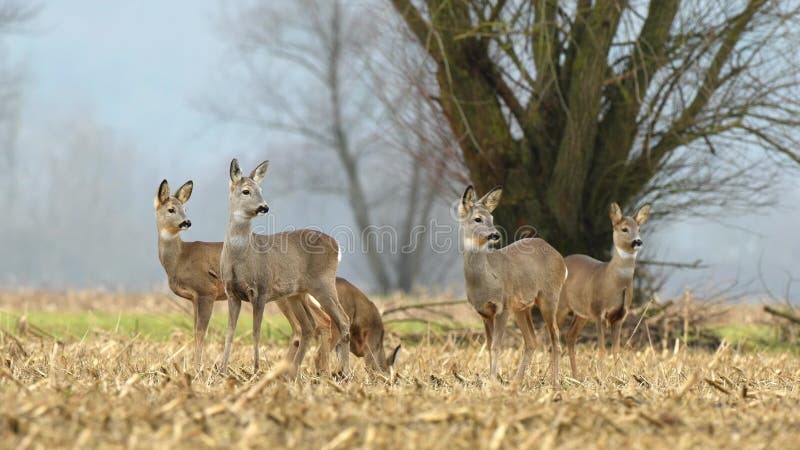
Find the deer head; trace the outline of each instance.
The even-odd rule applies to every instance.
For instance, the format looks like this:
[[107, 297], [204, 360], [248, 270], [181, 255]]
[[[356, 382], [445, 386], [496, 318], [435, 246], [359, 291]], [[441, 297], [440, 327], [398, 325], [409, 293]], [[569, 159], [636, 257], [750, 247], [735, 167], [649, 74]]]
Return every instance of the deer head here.
[[270, 161], [265, 161], [260, 164], [245, 178], [242, 173], [237, 160], [233, 158], [230, 168], [230, 189], [229, 200], [230, 210], [233, 216], [249, 220], [258, 215], [265, 215], [270, 209], [263, 198], [263, 192], [260, 184], [263, 180]]
[[157, 227], [162, 238], [168, 239], [177, 235], [182, 231], [191, 227], [191, 222], [188, 217], [186, 211], [185, 204], [189, 199], [191, 195], [194, 183], [190, 180], [184, 184], [171, 196], [169, 192], [169, 186], [167, 180], [163, 180], [158, 189], [154, 202]]
[[648, 220], [651, 207], [651, 205], [647, 204], [640, 208], [633, 217], [629, 216], [623, 216], [621, 209], [617, 203], [612, 203], [610, 206], [609, 215], [612, 223], [613, 231], [613, 242], [616, 250], [621, 257], [632, 257], [636, 255], [643, 244], [640, 234], [640, 226]]
[[463, 242], [465, 250], [483, 250], [493, 243], [499, 242], [501, 238], [500, 234], [493, 224], [492, 211], [498, 206], [502, 193], [502, 186], [494, 188], [478, 200], [474, 189], [471, 185], [466, 188], [459, 206], [459, 219]]

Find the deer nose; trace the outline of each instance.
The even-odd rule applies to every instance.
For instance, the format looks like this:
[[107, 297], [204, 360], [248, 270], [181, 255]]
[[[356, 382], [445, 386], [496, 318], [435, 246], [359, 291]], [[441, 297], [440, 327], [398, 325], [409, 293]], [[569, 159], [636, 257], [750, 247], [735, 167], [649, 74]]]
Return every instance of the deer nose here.
[[499, 241], [500, 239], [500, 234], [496, 232], [492, 232], [488, 237], [488, 240], [491, 241]]
[[261, 204], [263, 205], [259, 205], [256, 210], [256, 214], [264, 214], [268, 213], [269, 209], [269, 207], [265, 204]]
[[182, 229], [187, 229], [191, 227], [191, 221], [187, 219], [179, 224], [179, 227]]
[[640, 239], [635, 239], [632, 243], [633, 249], [643, 246], [643, 241]]

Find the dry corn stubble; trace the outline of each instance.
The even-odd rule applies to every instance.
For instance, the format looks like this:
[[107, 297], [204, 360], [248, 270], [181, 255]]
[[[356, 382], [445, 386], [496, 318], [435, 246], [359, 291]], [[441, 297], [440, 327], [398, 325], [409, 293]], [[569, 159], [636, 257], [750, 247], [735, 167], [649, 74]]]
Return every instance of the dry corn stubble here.
[[[585, 378], [572, 380], [568, 368], [562, 370], [563, 400], [554, 403], [548, 381], [550, 356], [540, 347], [522, 386], [487, 382], [488, 358], [480, 333], [406, 341], [394, 376], [367, 373], [362, 360], [355, 362], [353, 379], [344, 383], [313, 377], [310, 357], [299, 380], [291, 383], [282, 378], [280, 358], [285, 350], [271, 343], [265, 346], [263, 371], [252, 377], [252, 350], [244, 338], [234, 346], [231, 375], [223, 377], [210, 370], [193, 374], [191, 332], [176, 331], [164, 342], [94, 330], [84, 337], [57, 340], [30, 327], [19, 335], [0, 330], [0, 439], [4, 448], [202, 448], [223, 446], [305, 448], [589, 448], [790, 447], [800, 437], [800, 358], [790, 353], [742, 353], [725, 344], [715, 351], [695, 350], [653, 351], [648, 348], [626, 350], [619, 359], [596, 360], [593, 345], [578, 345], [578, 363]], [[511, 329], [507, 347], [500, 360], [505, 380], [513, 374], [519, 354]], [[206, 355], [210, 363], [222, 353], [221, 336], [212, 334]], [[85, 300], [89, 308], [109, 302]], [[83, 309], [72, 301], [69, 309]]]
[[[796, 357], [777, 354], [739, 354], [726, 347], [717, 352], [683, 352], [665, 357], [648, 351], [625, 352], [619, 360], [594, 361], [594, 351], [587, 346], [579, 348], [579, 363], [592, 369], [589, 378], [564, 383], [563, 401], [554, 403], [547, 383], [548, 355], [537, 351], [532, 370], [520, 388], [485, 381], [486, 359], [479, 341], [463, 347], [423, 345], [406, 349], [394, 379], [368, 374], [360, 361], [350, 382], [338, 383], [315, 379], [307, 370], [296, 383], [282, 380], [278, 360], [283, 350], [271, 347], [267, 353], [269, 367], [253, 378], [249, 373], [251, 350], [241, 343], [236, 348], [233, 376], [222, 377], [210, 371], [196, 375], [191, 373], [191, 350], [181, 338], [164, 343], [94, 334], [82, 340], [60, 344], [34, 337], [12, 338], [4, 334], [0, 342], [6, 364], [0, 373], [0, 433], [5, 446], [20, 448], [69, 447], [92, 448], [192, 448], [235, 445], [239, 447], [336, 448], [368, 447], [419, 448], [507, 448], [554, 446], [570, 448], [636, 446], [652, 448], [787, 446], [795, 443], [800, 431], [799, 401], [800, 363]], [[510, 373], [518, 353], [509, 347], [501, 357], [506, 374]], [[208, 354], [219, 355], [221, 344], [215, 341]]]

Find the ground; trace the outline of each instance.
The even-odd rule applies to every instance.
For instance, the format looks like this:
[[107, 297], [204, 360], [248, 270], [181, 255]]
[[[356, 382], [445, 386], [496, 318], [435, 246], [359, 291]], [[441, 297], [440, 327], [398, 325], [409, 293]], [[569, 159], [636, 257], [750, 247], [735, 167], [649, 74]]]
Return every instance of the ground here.
[[[61, 301], [66, 311], [61, 330], [51, 320], [38, 323], [31, 304], [0, 298], [0, 308], [4, 312], [0, 345], [4, 362], [0, 371], [0, 435], [5, 448], [204, 448], [208, 447], [359, 448], [608, 448], [629, 447], [652, 448], [786, 448], [796, 445], [800, 432], [800, 360], [794, 352], [754, 351], [726, 344], [710, 350], [641, 348], [627, 350], [617, 358], [597, 359], [591, 342], [580, 345], [578, 354], [583, 376], [572, 380], [567, 357], [562, 358], [562, 391], [557, 402], [549, 385], [549, 355], [541, 348], [522, 386], [487, 381], [488, 357], [481, 335], [430, 333], [415, 340], [406, 339], [394, 375], [369, 374], [361, 360], [354, 359], [353, 377], [345, 382], [313, 376], [309, 357], [303, 374], [293, 382], [280, 377], [284, 331], [276, 331], [264, 346], [262, 372], [252, 375], [252, 351], [246, 326], [239, 327], [231, 374], [223, 376], [211, 369], [195, 372], [192, 362], [192, 342], [185, 315], [161, 322], [162, 332], [150, 335], [150, 317], [136, 316], [149, 306], [141, 302], [130, 308], [104, 301], [103, 305], [118, 308], [116, 329], [105, 320], [84, 320], [69, 329], [84, 331], [77, 336], [63, 330], [83, 306]], [[503, 376], [513, 373], [519, 354], [513, 334], [502, 356]], [[218, 328], [209, 336], [208, 359], [211, 364], [221, 354], [222, 338]], [[130, 316], [138, 317], [138, 330], [120, 331]], [[282, 330], [283, 322], [273, 317], [274, 330]], [[84, 315], [106, 317], [96, 311]]]

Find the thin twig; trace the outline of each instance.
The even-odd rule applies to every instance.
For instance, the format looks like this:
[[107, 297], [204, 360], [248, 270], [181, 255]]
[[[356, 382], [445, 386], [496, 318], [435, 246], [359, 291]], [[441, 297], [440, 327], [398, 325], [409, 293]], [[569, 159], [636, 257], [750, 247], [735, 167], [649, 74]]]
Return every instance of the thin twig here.
[[384, 316], [398, 312], [407, 310], [416, 309], [421, 309], [433, 307], [443, 306], [447, 306], [465, 304], [467, 300], [457, 300], [453, 301], [428, 302], [424, 303], [416, 303], [408, 305], [405, 305], [387, 309], [381, 314]]

